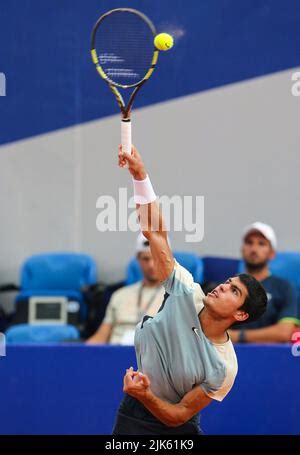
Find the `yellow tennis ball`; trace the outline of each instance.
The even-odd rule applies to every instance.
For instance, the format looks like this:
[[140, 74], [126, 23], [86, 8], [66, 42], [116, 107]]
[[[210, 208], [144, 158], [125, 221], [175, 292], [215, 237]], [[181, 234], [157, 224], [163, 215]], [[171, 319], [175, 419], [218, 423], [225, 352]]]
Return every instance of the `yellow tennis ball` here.
[[174, 43], [173, 37], [170, 34], [166, 33], [161, 33], [157, 35], [156, 35], [154, 40], [154, 44], [157, 49], [162, 51], [166, 51], [172, 48], [172, 47]]

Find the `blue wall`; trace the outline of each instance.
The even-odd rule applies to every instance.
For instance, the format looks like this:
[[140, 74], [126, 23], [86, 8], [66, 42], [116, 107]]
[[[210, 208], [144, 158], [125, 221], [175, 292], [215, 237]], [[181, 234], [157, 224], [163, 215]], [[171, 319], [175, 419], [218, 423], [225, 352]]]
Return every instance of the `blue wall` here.
[[[118, 404], [122, 396], [123, 376], [127, 367], [136, 365], [134, 349], [130, 347], [90, 347], [82, 345], [67, 345], [63, 346], [9, 346], [5, 358], [0, 358], [0, 434], [110, 434]], [[239, 373], [235, 384], [229, 396], [221, 403], [213, 402], [202, 414], [202, 427], [207, 434], [300, 434], [299, 416], [300, 412], [300, 400], [299, 396], [300, 358], [292, 356], [290, 346], [236, 346], [239, 363]]]
[[150, 16], [159, 31], [184, 30], [184, 35], [176, 43], [173, 51], [160, 55], [157, 73], [144, 87], [142, 96], [138, 97], [136, 106], [146, 105], [246, 79], [298, 66], [300, 62], [299, 49], [299, 34], [300, 10], [298, 0], [202, 0], [189, 1], [175, 0], [171, 3], [158, 0], [126, 0], [90, 0], [86, 3], [80, 0], [2, 0], [0, 7], [0, 72], [6, 73], [7, 85], [7, 97], [1, 98], [0, 121], [0, 144], [98, 118], [119, 112], [110, 92], [97, 75], [89, 55], [91, 29], [98, 16], [110, 8], [125, 6], [136, 7]]

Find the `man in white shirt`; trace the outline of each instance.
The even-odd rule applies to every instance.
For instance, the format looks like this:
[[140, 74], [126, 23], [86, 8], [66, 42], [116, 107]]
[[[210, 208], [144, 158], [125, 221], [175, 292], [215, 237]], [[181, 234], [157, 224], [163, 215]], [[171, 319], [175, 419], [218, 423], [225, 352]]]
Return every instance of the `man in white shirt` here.
[[150, 250], [149, 241], [141, 234], [137, 237], [136, 248], [136, 256], [143, 274], [143, 280], [132, 285], [126, 286], [114, 292], [107, 307], [105, 317], [102, 323], [94, 335], [87, 340], [87, 344], [109, 344], [134, 345], [134, 333], [137, 323], [142, 319], [144, 315], [154, 316], [157, 312], [163, 300], [164, 294], [164, 289], [159, 280], [154, 265], [153, 259]]

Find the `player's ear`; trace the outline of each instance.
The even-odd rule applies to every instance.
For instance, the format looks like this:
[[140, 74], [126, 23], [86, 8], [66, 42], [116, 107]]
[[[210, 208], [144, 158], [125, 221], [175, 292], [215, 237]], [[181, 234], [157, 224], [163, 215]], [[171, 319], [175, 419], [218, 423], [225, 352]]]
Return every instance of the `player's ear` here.
[[249, 314], [247, 312], [240, 310], [239, 310], [235, 312], [234, 317], [237, 322], [241, 322], [245, 321], [249, 318]]

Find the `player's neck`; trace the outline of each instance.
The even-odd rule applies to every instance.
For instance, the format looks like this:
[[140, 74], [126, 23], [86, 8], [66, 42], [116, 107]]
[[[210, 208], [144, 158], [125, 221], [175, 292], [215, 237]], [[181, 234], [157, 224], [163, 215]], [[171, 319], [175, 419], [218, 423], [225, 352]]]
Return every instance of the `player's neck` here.
[[250, 270], [246, 269], [246, 273], [250, 275], [259, 281], [262, 281], [268, 277], [271, 273], [267, 265], [265, 267], [259, 270]]
[[222, 344], [228, 341], [227, 329], [228, 325], [228, 321], [220, 320], [216, 321], [209, 313], [205, 307], [202, 310], [199, 315], [199, 319], [202, 329], [202, 330], [207, 338], [214, 343]]

